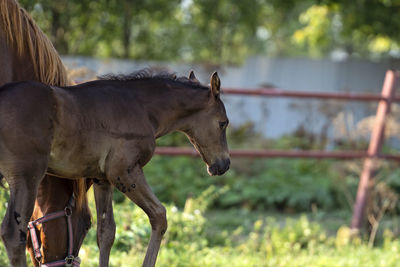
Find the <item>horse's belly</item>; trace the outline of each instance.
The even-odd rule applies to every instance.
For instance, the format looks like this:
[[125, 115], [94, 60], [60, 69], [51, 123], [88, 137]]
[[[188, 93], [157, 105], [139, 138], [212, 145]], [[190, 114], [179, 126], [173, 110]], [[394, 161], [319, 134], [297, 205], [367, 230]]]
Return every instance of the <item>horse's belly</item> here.
[[86, 153], [81, 150], [76, 151], [73, 147], [69, 149], [60, 150], [58, 149], [52, 149], [50, 156], [48, 167], [48, 173], [57, 176], [67, 178], [75, 178], [84, 177], [88, 178], [93, 177], [100, 177], [104, 170], [104, 164], [102, 159], [107, 155], [103, 157], [100, 155], [105, 153]]
[[96, 177], [96, 171], [88, 169], [88, 168], [79, 164], [76, 164], [72, 162], [54, 161], [50, 160], [48, 167], [47, 173], [51, 174], [52, 175], [64, 178], [69, 178], [92, 177]]
[[72, 162], [58, 161], [54, 161], [54, 162], [50, 160], [48, 167], [47, 173], [52, 174], [52, 175], [64, 178], [70, 178], [74, 179], [75, 178], [86, 177], [86, 178], [99, 176], [99, 172], [98, 172], [97, 168], [93, 168], [93, 165], [82, 166], [82, 165]]

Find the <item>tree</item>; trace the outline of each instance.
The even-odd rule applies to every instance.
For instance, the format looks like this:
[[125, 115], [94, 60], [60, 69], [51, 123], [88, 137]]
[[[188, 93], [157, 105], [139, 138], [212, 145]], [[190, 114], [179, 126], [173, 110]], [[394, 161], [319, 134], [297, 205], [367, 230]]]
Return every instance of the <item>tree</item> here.
[[[399, 52], [399, 47], [400, 37], [398, 34], [398, 29], [400, 25], [400, 17], [397, 15], [400, 11], [400, 1], [396, 0], [364, 0], [356, 1], [334, 0], [316, 0], [310, 8], [303, 13], [305, 17], [302, 22], [306, 25], [297, 33], [303, 33], [307, 43], [312, 45], [313, 41], [319, 37], [328, 41], [332, 48], [340, 48], [346, 51], [350, 55], [355, 55], [361, 57], [368, 57], [373, 56], [384, 57], [390, 55], [389, 53]], [[323, 10], [324, 15], [319, 17], [319, 24], [325, 26], [319, 31], [307, 30], [316, 23], [316, 17], [308, 16], [317, 10]]]
[[362, 0], [356, 1], [334, 0], [242, 0], [235, 1], [223, 0], [97, 0], [20, 0], [21, 4], [30, 12], [41, 27], [50, 37], [58, 51], [63, 54], [73, 54], [106, 57], [116, 57], [151, 60], [166, 60], [194, 61], [215, 64], [235, 64], [243, 62], [249, 55], [256, 54], [274, 56], [302, 56], [323, 57], [338, 49], [346, 51], [350, 55], [361, 57], [387, 57], [399, 52], [400, 37], [397, 33], [400, 23], [400, 0]]

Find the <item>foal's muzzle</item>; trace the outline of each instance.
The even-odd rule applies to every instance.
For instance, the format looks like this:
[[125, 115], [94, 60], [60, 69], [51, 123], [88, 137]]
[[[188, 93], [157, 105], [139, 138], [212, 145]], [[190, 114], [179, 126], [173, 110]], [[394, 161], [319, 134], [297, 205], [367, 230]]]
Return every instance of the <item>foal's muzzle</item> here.
[[218, 175], [222, 175], [229, 169], [230, 163], [230, 159], [228, 158], [224, 159], [217, 159], [215, 163], [208, 167], [208, 173], [213, 176]]

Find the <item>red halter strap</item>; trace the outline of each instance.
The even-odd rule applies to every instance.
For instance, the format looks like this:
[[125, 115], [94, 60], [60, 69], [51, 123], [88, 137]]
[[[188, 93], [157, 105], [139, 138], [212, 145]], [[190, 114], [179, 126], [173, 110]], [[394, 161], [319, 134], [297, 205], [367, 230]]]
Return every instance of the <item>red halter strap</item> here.
[[[30, 232], [35, 258], [39, 263], [41, 267], [55, 267], [59, 266], [76, 267], [80, 266], [80, 258], [73, 255], [73, 232], [71, 218], [72, 213], [72, 209], [75, 205], [75, 199], [73, 194], [64, 210], [48, 214], [34, 221], [28, 222], [28, 228]], [[66, 217], [67, 221], [68, 244], [68, 248], [67, 257], [63, 260], [56, 261], [49, 263], [41, 263], [42, 256], [40, 246], [39, 240], [36, 234], [36, 225], [44, 223], [62, 217]]]

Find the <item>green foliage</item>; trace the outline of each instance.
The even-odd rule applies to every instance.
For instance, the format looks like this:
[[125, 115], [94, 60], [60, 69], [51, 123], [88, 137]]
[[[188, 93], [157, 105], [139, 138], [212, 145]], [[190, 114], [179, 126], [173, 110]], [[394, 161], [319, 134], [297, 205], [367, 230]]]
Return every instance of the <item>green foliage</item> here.
[[[144, 58], [151, 59], [155, 58], [167, 60], [178, 55], [173, 51], [180, 39], [179, 28], [173, 26], [181, 24], [177, 9], [180, 1], [176, 0], [166, 1], [159, 0], [155, 1], [131, 0], [101, 0], [97, 1], [83, 0], [61, 0], [57, 1], [43, 0], [20, 0], [21, 4], [32, 14], [35, 20], [50, 37], [58, 51], [62, 54], [70, 54], [93, 55], [105, 57], [130, 57], [140, 59]], [[159, 42], [164, 39], [168, 39], [168, 42]]]
[[[189, 36], [188, 41], [188, 45], [194, 52], [191, 59], [203, 62], [211, 61], [213, 63], [225, 62], [230, 63], [241, 62], [248, 54], [252, 47], [252, 42], [257, 41], [256, 36], [257, 26], [261, 24], [263, 20], [261, 9], [262, 11], [265, 4], [263, 1], [252, 1], [252, 5], [245, 1], [224, 1], [202, 0], [193, 0], [187, 11], [187, 17], [190, 28], [186, 32]], [[194, 38], [197, 36], [202, 38]]]
[[[383, 236], [382, 246], [369, 249], [365, 240], [345, 243], [338, 246], [336, 241], [343, 233], [334, 234], [341, 224], [348, 222], [350, 214], [343, 215], [335, 213], [326, 215], [322, 214], [294, 216], [289, 217], [262, 213], [254, 213], [243, 210], [215, 210], [209, 215], [206, 207], [211, 203], [213, 199], [223, 192], [214, 187], [210, 187], [195, 198], [188, 198], [183, 209], [170, 204], [166, 204], [169, 227], [163, 240], [156, 266], [183, 266], [187, 267], [224, 266], [228, 263], [233, 267], [258, 266], [325, 266], [396, 266], [399, 259], [400, 242], [394, 238], [393, 233], [387, 230]], [[146, 215], [138, 208], [132, 204], [125, 203], [121, 204], [114, 203], [114, 210], [117, 226], [117, 237], [111, 253], [111, 266], [139, 266], [144, 258], [145, 249], [150, 235], [150, 226]], [[90, 230], [79, 255], [86, 267], [98, 266], [98, 253], [94, 228]], [[94, 204], [91, 200], [92, 210]], [[332, 226], [333, 221], [337, 222]]]
[[5, 214], [7, 206], [7, 201], [9, 197], [9, 192], [7, 188], [4, 188], [0, 187], [0, 218], [3, 218]]
[[279, 56], [283, 55], [320, 57], [328, 55], [336, 49], [341, 49], [352, 55], [367, 57], [386, 57], [391, 50], [398, 51], [400, 39], [397, 33], [399, 5], [392, 1], [373, 0], [369, 1], [319, 0], [286, 1], [272, 0], [234, 1], [190, 0], [186, 1], [174, 0], [167, 1], [159, 0], [101, 0], [97, 1], [85, 0], [20, 0], [19, 2], [30, 12], [61, 54], [75, 54], [102, 57], [117, 57], [152, 60], [200, 62], [213, 65], [218, 64], [237, 64], [242, 62], [250, 55], [257, 54]]
[[294, 42], [299, 45], [307, 48], [312, 56], [321, 56], [327, 53], [332, 47], [334, 36], [332, 30], [332, 17], [329, 13], [329, 9], [325, 6], [313, 5], [299, 16], [299, 21], [306, 26], [302, 27], [304, 28], [299, 29], [294, 33], [293, 38]]
[[[265, 222], [262, 220], [257, 220], [254, 224], [253, 228], [246, 241], [242, 243], [239, 247], [244, 253], [249, 253], [252, 251], [257, 251], [264, 253], [266, 258], [272, 258], [289, 253], [289, 252], [294, 253], [301, 251], [303, 249], [313, 250], [316, 244], [327, 241], [326, 233], [322, 230], [320, 225], [315, 223], [310, 223], [307, 217], [301, 216], [299, 219], [295, 220], [288, 219], [285, 224], [285, 227], [280, 227], [275, 221], [271, 220]], [[331, 240], [326, 243], [330, 244]]]
[[[166, 204], [169, 227], [162, 244], [157, 262], [157, 266], [197, 267], [229, 265], [235, 267], [257, 266], [264, 267], [286, 266], [295, 267], [305, 266], [326, 267], [379, 266], [386, 267], [397, 266], [400, 259], [400, 242], [390, 230], [386, 229], [381, 237], [381, 245], [373, 248], [368, 248], [366, 240], [360, 238], [355, 242], [337, 242], [345, 237], [339, 225], [349, 222], [349, 213], [345, 216], [335, 213], [326, 215], [322, 214], [298, 215], [293, 216], [273, 215], [262, 212], [253, 213], [243, 210], [214, 210], [210, 216], [206, 208], [212, 199], [223, 193], [214, 187], [210, 187], [196, 198], [189, 198], [182, 209], [170, 204]], [[130, 203], [114, 203], [114, 212], [117, 225], [117, 235], [111, 254], [110, 266], [139, 266], [143, 260], [151, 229], [147, 217], [142, 210]], [[98, 253], [95, 230], [96, 219], [94, 216], [93, 226], [85, 240], [80, 252], [80, 256], [84, 265], [90, 267], [98, 266]], [[0, 243], [0, 266], [7, 266], [8, 262], [3, 244]], [[93, 193], [89, 193], [91, 209], [94, 210]], [[1, 190], [1, 203], [5, 203], [4, 199], [6, 190]], [[343, 217], [332, 227], [331, 222]], [[3, 214], [5, 209], [0, 209]]]
[[305, 26], [295, 31], [293, 38], [296, 43], [302, 46], [307, 46], [310, 54], [323, 55], [332, 50], [340, 48], [351, 55], [355, 55], [359, 57], [387, 57], [391, 51], [399, 51], [399, 39], [396, 28], [400, 24], [400, 20], [392, 14], [399, 13], [399, 5], [393, 1], [386, 1], [376, 0], [359, 2], [339, 0], [317, 0], [314, 4], [304, 11], [300, 17], [300, 22]]
[[[8, 189], [3, 189], [5, 188], [0, 187], [0, 219], [1, 221], [4, 217], [6, 211], [7, 205], [7, 201], [9, 197], [9, 193]], [[6, 252], [2, 242], [0, 242], [0, 266], [7, 266], [8, 264], [8, 262]]]
[[[245, 207], [251, 209], [263, 209], [274, 208], [286, 210], [310, 210], [312, 205], [322, 208], [343, 207], [336, 200], [341, 189], [333, 185], [337, 175], [334, 170], [337, 166], [331, 160], [279, 159], [233, 159], [231, 170], [221, 177], [208, 177], [205, 164], [197, 158], [181, 157], [169, 157], [155, 156], [144, 170], [150, 184], [158, 197], [164, 202], [171, 202], [182, 208], [188, 196], [196, 197], [212, 185], [218, 188], [228, 188], [225, 193], [218, 195], [211, 203], [212, 208]], [[304, 136], [304, 134], [293, 137], [285, 136], [278, 140], [270, 141], [255, 133], [251, 124], [247, 124], [240, 127], [229, 129], [228, 138], [233, 147], [248, 147], [253, 146], [284, 149], [293, 148], [306, 149], [315, 148], [315, 142]], [[178, 133], [164, 137], [159, 140], [158, 145], [172, 145], [177, 146], [190, 145], [183, 134]]]
[[328, 167], [329, 161], [306, 160], [268, 159], [266, 160], [247, 161], [246, 163], [249, 173], [239, 173], [235, 179], [227, 179], [226, 182], [230, 187], [229, 193], [222, 195], [219, 204], [223, 207], [228, 206], [243, 206], [252, 209], [259, 208], [264, 209], [274, 207], [279, 209], [296, 210], [309, 210], [312, 204], [325, 208], [331, 208], [335, 198], [334, 192], [332, 192], [332, 182]]
[[168, 158], [159, 156], [155, 156], [149, 164], [145, 167], [144, 171], [147, 178], [155, 193], [161, 201], [166, 201], [174, 203], [180, 207], [183, 207], [185, 201], [188, 196], [192, 195], [196, 196], [214, 182], [212, 178], [209, 177], [205, 169], [205, 165], [197, 158], [177, 157]]
[[169, 158], [157, 156], [145, 167], [145, 173], [148, 178], [149, 182], [156, 194], [162, 201], [174, 203], [182, 208], [188, 196], [197, 196], [211, 185], [215, 185], [219, 188], [227, 187], [229, 188], [225, 193], [218, 196], [212, 203], [212, 207], [226, 208], [231, 207], [246, 207], [252, 209], [264, 209], [271, 208], [305, 210], [310, 210], [312, 203], [322, 208], [331, 208], [336, 204], [337, 188], [333, 185], [335, 173], [332, 172], [333, 165], [327, 160], [273, 159], [243, 160], [234, 160], [230, 171], [222, 177], [209, 177], [205, 170], [205, 165], [197, 158], [177, 157]]
[[[343, 244], [338, 247], [335, 234], [331, 235], [327, 234], [327, 222], [335, 219], [337, 215], [333, 214], [329, 217], [313, 216], [309, 217], [304, 215], [287, 218], [268, 215], [264, 213], [252, 214], [241, 214], [237, 210], [232, 213], [220, 210], [213, 213], [213, 218], [207, 218], [202, 210], [204, 200], [200, 200], [212, 192], [216, 193], [215, 189], [210, 189], [205, 195], [198, 198], [191, 199], [191, 208], [180, 209], [172, 205], [167, 205], [167, 214], [169, 221], [169, 228], [163, 241], [156, 266], [203, 266], [224, 266], [228, 263], [232, 266], [242, 267], [249, 266], [314, 266], [318, 267], [335, 266], [395, 266], [400, 258], [399, 254], [400, 244], [399, 240], [394, 238], [392, 233], [388, 231], [384, 234], [382, 246], [369, 249], [365, 240]], [[124, 204], [115, 204], [114, 208], [117, 221], [117, 239], [111, 253], [111, 266], [139, 266], [144, 258], [145, 249], [150, 233], [146, 215], [140, 209]], [[98, 265], [95, 237], [91, 229], [90, 238], [86, 239], [80, 254], [84, 264], [89, 267]], [[341, 223], [347, 222], [350, 218], [346, 217], [335, 226], [335, 231]], [[233, 229], [232, 221], [239, 222]], [[123, 247], [118, 239], [124, 239]], [[225, 228], [225, 224], [231, 227]]]

